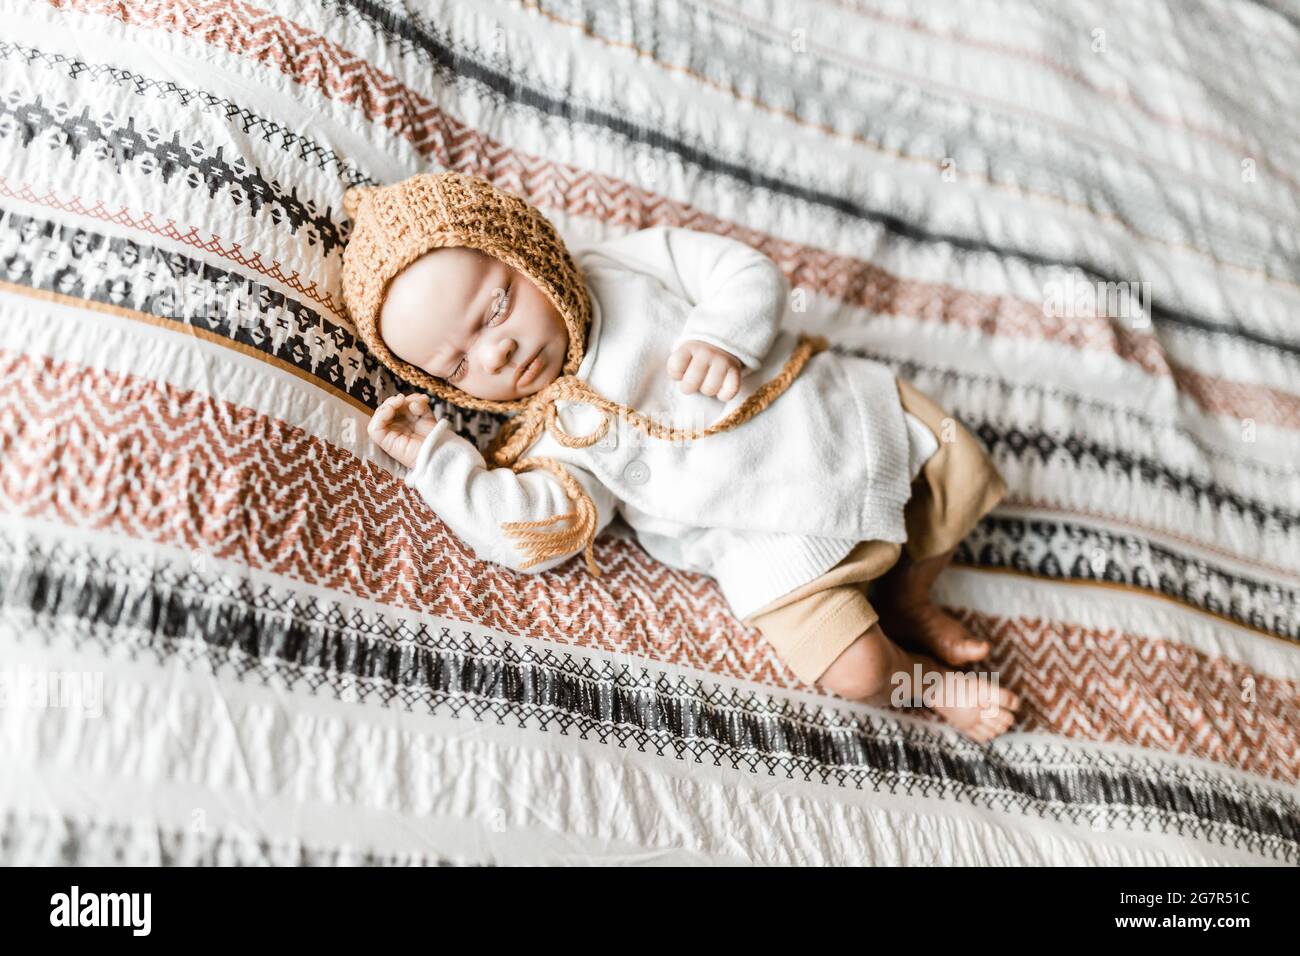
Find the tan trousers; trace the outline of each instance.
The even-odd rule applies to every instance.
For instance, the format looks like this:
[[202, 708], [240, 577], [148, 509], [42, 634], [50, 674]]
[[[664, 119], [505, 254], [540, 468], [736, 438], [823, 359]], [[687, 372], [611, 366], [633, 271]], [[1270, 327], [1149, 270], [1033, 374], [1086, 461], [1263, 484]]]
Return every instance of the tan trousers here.
[[1006, 494], [1006, 484], [978, 440], [934, 401], [901, 378], [897, 382], [903, 408], [927, 426], [939, 439], [939, 446], [912, 484], [912, 495], [904, 510], [907, 538], [905, 544], [871, 540], [860, 542], [840, 563], [816, 579], [797, 588], [744, 619], [745, 624], [758, 628], [800, 680], [813, 684], [848, 646], [880, 619], [866, 596], [869, 585], [896, 564], [904, 547], [911, 558], [919, 560], [939, 555], [955, 547]]

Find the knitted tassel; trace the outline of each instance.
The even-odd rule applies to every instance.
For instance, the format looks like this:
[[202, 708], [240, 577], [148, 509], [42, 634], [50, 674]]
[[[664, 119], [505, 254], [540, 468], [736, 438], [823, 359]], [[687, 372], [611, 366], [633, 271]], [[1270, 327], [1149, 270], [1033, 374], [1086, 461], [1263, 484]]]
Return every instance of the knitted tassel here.
[[[529, 560], [520, 567], [526, 569], [554, 557], [571, 554], [580, 547], [584, 549], [587, 567], [595, 577], [603, 576], [594, 559], [594, 541], [598, 517], [596, 507], [579, 483], [560, 463], [548, 457], [533, 457], [517, 462], [512, 469], [518, 473], [537, 468], [549, 471], [560, 479], [575, 510], [547, 518], [529, 521], [503, 523], [501, 527], [515, 540], [516, 546]], [[557, 523], [566, 526], [550, 530], [544, 530]]]

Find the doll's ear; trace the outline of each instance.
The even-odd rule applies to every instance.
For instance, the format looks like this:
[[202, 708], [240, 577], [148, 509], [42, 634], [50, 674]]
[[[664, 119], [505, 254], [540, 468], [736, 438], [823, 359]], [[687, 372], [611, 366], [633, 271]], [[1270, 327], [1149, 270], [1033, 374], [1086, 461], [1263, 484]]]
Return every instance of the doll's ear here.
[[365, 194], [373, 190], [375, 187], [357, 186], [347, 189], [344, 193], [342, 199], [344, 209], [350, 219], [355, 220], [360, 207], [361, 202]]

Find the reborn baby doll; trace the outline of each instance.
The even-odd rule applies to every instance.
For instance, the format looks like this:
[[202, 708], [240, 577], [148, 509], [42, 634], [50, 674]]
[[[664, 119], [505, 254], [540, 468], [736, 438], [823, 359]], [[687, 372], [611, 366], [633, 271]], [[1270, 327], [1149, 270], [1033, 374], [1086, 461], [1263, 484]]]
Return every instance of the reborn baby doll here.
[[591, 542], [618, 512], [650, 554], [668, 565], [713, 576], [738, 619], [758, 629], [797, 676], [849, 699], [911, 704], [939, 680], [945, 692], [923, 702], [973, 740], [986, 741], [1010, 728], [1018, 700], [994, 681], [959, 681], [930, 654], [958, 667], [985, 659], [990, 647], [930, 601], [929, 589], [962, 538], [1004, 496], [1006, 486], [977, 440], [932, 401], [879, 363], [830, 351], [824, 339], [784, 330], [789, 289], [774, 262], [740, 241], [686, 229], [654, 228], [577, 248], [576, 263], [549, 221], [532, 205], [473, 176], [421, 174], [390, 186], [349, 188], [343, 202], [354, 223], [343, 257], [343, 294], [348, 311], [371, 351], [401, 378], [458, 407], [513, 413], [484, 455], [431, 410], [427, 394], [394, 395], [375, 412], [368, 432], [379, 446], [409, 469], [405, 480], [479, 557], [522, 571], [546, 571], [581, 553], [591, 573], [600, 575]]

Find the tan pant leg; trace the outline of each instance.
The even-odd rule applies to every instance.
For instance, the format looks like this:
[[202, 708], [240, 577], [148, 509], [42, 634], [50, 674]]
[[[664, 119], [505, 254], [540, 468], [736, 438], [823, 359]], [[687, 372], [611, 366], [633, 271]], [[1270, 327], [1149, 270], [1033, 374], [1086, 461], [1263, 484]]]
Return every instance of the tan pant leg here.
[[841, 562], [818, 578], [792, 591], [744, 619], [744, 623], [759, 629], [781, 658], [800, 679], [810, 684], [814, 683], [844, 650], [878, 621], [878, 615], [866, 596], [866, 586], [894, 565], [902, 551], [899, 544], [880, 541], [864, 541], [855, 546]]
[[924, 423], [938, 437], [939, 449], [927, 462], [913, 484], [913, 494], [904, 512], [908, 536], [905, 546], [910, 557], [921, 560], [953, 549], [1008, 492], [1005, 482], [979, 441], [962, 425], [929, 397], [904, 380], [898, 379], [902, 407]]
[[[868, 586], [896, 564], [904, 546], [884, 541], [862, 541], [832, 569], [745, 618], [744, 623], [759, 629], [791, 670], [804, 682], [815, 683], [836, 658], [879, 619], [867, 596]], [[919, 560], [951, 550], [1006, 493], [1006, 484], [976, 438], [924, 393], [900, 379], [898, 383], [902, 408], [923, 422], [937, 437], [940, 445], [912, 484], [912, 495], [904, 510], [908, 555]]]

